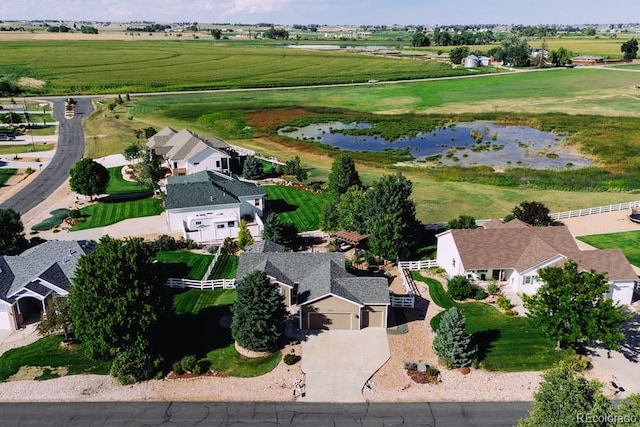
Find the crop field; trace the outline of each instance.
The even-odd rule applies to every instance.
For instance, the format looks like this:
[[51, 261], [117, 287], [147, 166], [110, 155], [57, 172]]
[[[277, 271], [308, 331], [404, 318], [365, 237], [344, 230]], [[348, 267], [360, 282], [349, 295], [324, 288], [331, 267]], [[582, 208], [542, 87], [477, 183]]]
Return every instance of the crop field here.
[[198, 40], [168, 41], [90, 41], [3, 41], [3, 63], [0, 69], [2, 75], [33, 78], [45, 83], [44, 88], [29, 88], [30, 93], [67, 95], [81, 94], [173, 91], [204, 89], [309, 85], [340, 83], [365, 82], [371, 79], [392, 80], [463, 75], [475, 73], [468, 70], [433, 61], [409, 61], [342, 52], [325, 52], [290, 49], [266, 45], [242, 46]]

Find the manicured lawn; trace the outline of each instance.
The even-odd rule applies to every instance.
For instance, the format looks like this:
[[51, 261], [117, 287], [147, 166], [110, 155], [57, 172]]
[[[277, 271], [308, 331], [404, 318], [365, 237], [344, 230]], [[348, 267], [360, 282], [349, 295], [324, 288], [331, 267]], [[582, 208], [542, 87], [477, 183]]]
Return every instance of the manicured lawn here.
[[209, 279], [231, 279], [236, 277], [237, 266], [240, 257], [232, 255], [220, 255], [210, 275]]
[[55, 149], [55, 144], [49, 143], [37, 143], [34, 145], [30, 144], [22, 145], [4, 145], [0, 146], [0, 155], [7, 156], [15, 155], [17, 153], [24, 153], [39, 152], [50, 151]]
[[[84, 356], [81, 346], [75, 344], [69, 348], [64, 348], [59, 345], [62, 341], [62, 336], [50, 336], [41, 339], [29, 345], [9, 350], [0, 357], [0, 381], [5, 381], [12, 375], [18, 372], [20, 366], [35, 366], [66, 367], [69, 369], [68, 374], [108, 374], [111, 363], [90, 360]], [[42, 379], [47, 379], [46, 375]]]
[[0, 186], [4, 185], [9, 179], [12, 176], [17, 172], [17, 169], [9, 168], [2, 168], [4, 169], [0, 169]]
[[[572, 356], [573, 352], [569, 350], [555, 350], [555, 342], [543, 336], [541, 332], [530, 325], [528, 318], [517, 316], [508, 316], [488, 304], [479, 302], [459, 303], [453, 301], [444, 290], [441, 284], [437, 280], [425, 278], [417, 272], [413, 272], [414, 279], [423, 283], [428, 286], [431, 298], [434, 303], [446, 309], [455, 306], [462, 311], [466, 319], [467, 332], [473, 335], [479, 349], [479, 357], [482, 367], [490, 371], [521, 371], [544, 370], [561, 360]], [[436, 330], [440, 320], [441, 314], [432, 319], [431, 324], [432, 328]]]
[[126, 219], [158, 215], [163, 212], [162, 201], [152, 197], [143, 199], [118, 202], [99, 202], [81, 209], [82, 213], [85, 217], [85, 221], [79, 223], [72, 227], [72, 231], [80, 230], [110, 225]]
[[156, 257], [159, 263], [164, 264], [168, 277], [179, 278], [185, 278], [197, 280], [202, 280], [210, 263], [214, 259], [212, 255], [197, 254], [189, 251], [172, 251], [170, 252], [157, 252]]
[[279, 214], [280, 218], [283, 222], [289, 222], [295, 224], [299, 232], [317, 230], [319, 226], [318, 220], [321, 209], [325, 202], [329, 200], [330, 195], [326, 193], [320, 194], [314, 194], [308, 191], [286, 186], [264, 186], [267, 193], [267, 203], [273, 211]]
[[577, 239], [586, 243], [599, 249], [603, 249], [620, 248], [623, 252], [630, 263], [636, 266], [640, 266], [640, 231], [631, 231], [629, 232], [623, 232], [615, 233], [584, 236], [577, 237]]
[[189, 314], [198, 315], [203, 310], [210, 307], [231, 305], [235, 302], [236, 294], [235, 289], [226, 289], [204, 290], [190, 289], [174, 296], [173, 301], [173, 306], [174, 312], [178, 315]]
[[230, 328], [222, 325], [228, 325], [231, 305], [236, 299], [236, 290], [189, 290], [178, 293], [173, 297], [173, 310], [175, 315], [168, 325], [166, 333], [171, 343], [164, 353], [166, 360], [171, 361], [180, 360], [184, 355], [193, 354], [201, 361], [210, 364], [210, 368], [215, 371], [238, 377], [253, 377], [265, 374], [277, 366], [281, 358], [281, 352], [277, 351], [263, 358], [245, 358], [236, 352]]
[[150, 192], [150, 189], [135, 182], [125, 180], [122, 176], [122, 166], [108, 168], [110, 175], [110, 179], [109, 184], [107, 188], [107, 194], [114, 195], [136, 193], [146, 192]]

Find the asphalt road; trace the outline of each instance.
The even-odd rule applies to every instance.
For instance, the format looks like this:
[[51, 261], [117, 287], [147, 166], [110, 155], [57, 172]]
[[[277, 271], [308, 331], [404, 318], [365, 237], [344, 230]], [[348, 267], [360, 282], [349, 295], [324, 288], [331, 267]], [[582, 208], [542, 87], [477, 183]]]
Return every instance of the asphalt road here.
[[76, 101], [75, 116], [71, 119], [65, 119], [64, 114], [64, 98], [46, 98], [53, 103], [53, 116], [59, 123], [58, 131], [59, 137], [56, 152], [49, 165], [30, 183], [23, 189], [12, 197], [0, 204], [0, 208], [10, 208], [22, 215], [36, 206], [45, 199], [66, 180], [69, 175], [69, 171], [82, 157], [84, 153], [84, 136], [82, 126], [82, 121], [93, 109], [90, 97], [77, 97]]
[[61, 403], [0, 403], [0, 426], [89, 426], [93, 425], [112, 426], [269, 426], [273, 425], [306, 426], [434, 426], [460, 427], [467, 426], [488, 427], [513, 426], [520, 418], [525, 417], [532, 404], [526, 402], [490, 403], [399, 403], [361, 404], [261, 403], [179, 402], [143, 402], [135, 403], [113, 402], [87, 403]]

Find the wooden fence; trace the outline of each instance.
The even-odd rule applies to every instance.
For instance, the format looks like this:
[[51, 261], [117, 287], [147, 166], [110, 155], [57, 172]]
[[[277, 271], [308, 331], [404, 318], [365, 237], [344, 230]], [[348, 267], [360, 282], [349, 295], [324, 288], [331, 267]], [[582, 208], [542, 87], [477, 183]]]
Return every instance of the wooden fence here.
[[420, 270], [428, 268], [438, 267], [437, 260], [423, 260], [419, 261], [398, 261], [398, 268], [401, 269], [416, 270]]
[[185, 288], [205, 290], [206, 289], [235, 289], [235, 279], [224, 279], [202, 280], [196, 280], [180, 278], [169, 278], [165, 284], [173, 288]]
[[415, 295], [411, 294], [407, 295], [400, 295], [390, 294], [390, 302], [392, 307], [410, 308], [414, 308], [415, 304]]

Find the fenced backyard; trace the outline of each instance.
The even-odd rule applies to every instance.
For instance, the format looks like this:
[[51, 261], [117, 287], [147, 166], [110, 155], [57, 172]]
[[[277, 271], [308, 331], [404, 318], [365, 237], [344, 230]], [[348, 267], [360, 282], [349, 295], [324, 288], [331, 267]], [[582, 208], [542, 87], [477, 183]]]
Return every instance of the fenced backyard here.
[[419, 294], [419, 290], [410, 272], [434, 267], [438, 267], [437, 260], [422, 260], [420, 261], [399, 261], [397, 265], [398, 271], [401, 278], [407, 294], [404, 295], [390, 294], [390, 302], [392, 307], [411, 308], [415, 308], [415, 296]]
[[216, 251], [201, 279], [183, 278], [169, 278], [165, 284], [173, 288], [208, 290], [219, 289], [235, 289], [235, 271], [237, 267], [237, 257], [222, 253], [222, 247], [218, 246]]

